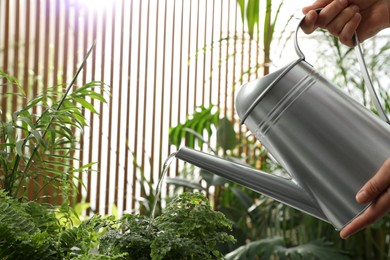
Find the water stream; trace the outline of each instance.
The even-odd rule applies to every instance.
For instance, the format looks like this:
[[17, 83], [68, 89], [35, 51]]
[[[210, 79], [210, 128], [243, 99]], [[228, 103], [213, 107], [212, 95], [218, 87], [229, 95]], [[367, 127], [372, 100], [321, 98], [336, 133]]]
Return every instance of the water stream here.
[[161, 187], [164, 179], [165, 179], [166, 172], [167, 172], [176, 155], [176, 152], [173, 153], [168, 156], [163, 165], [158, 184], [157, 185], [154, 196], [154, 201], [150, 217], [150, 223], [152, 224], [154, 217], [157, 204], [161, 191]]

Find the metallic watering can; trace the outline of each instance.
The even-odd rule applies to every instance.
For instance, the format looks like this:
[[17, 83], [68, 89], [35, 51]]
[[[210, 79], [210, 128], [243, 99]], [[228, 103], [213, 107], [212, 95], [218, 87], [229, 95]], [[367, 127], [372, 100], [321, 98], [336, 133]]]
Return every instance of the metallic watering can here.
[[354, 100], [329, 81], [317, 73], [305, 58], [297, 43], [297, 33], [303, 19], [298, 26], [295, 36], [295, 48], [299, 58], [287, 66], [271, 74], [243, 85], [236, 97], [236, 110], [241, 120], [287, 172], [291, 175], [291, 179], [276, 176], [256, 169], [184, 147], [177, 152], [176, 157], [221, 176], [330, 223], [339, 231], [369, 206], [357, 204], [355, 196], [360, 189], [376, 172], [385, 160], [390, 157], [390, 126], [376, 95], [366, 68], [360, 47], [355, 33], [355, 48], [365, 82], [380, 118]]

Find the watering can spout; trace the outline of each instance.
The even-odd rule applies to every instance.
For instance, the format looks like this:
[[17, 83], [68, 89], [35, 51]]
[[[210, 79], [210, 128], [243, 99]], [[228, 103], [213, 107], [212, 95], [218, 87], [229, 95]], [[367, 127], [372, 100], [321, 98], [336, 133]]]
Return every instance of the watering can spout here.
[[283, 203], [287, 205], [307, 213], [313, 216], [328, 222], [327, 218], [321, 210], [316, 205], [311, 196], [292, 180], [267, 173], [253, 168], [246, 165], [237, 163], [185, 147], [182, 147], [176, 154], [176, 158], [180, 159], [232, 181]]

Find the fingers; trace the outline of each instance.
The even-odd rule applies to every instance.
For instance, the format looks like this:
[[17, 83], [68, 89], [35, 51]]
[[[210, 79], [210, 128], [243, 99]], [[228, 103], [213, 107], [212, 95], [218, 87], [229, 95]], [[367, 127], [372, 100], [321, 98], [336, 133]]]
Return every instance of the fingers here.
[[301, 27], [303, 31], [307, 34], [309, 34], [313, 32], [317, 28], [316, 23], [318, 16], [317, 12], [313, 10], [312, 10], [308, 12], [305, 17], [301, 24]]
[[[332, 34], [336, 36], [340, 36], [339, 35], [344, 28], [350, 21], [359, 10], [358, 6], [354, 5], [351, 5], [343, 10], [339, 13], [333, 19], [329, 21], [327, 14], [325, 14], [321, 13], [319, 18], [318, 21], [318, 25], [321, 27], [328, 29], [328, 31]], [[328, 19], [320, 19], [324, 17]]]
[[362, 188], [356, 195], [356, 199], [358, 202], [363, 204], [375, 200], [361, 215], [356, 218], [340, 232], [340, 237], [346, 239], [351, 235], [366, 227], [385, 215], [386, 213], [390, 211], [390, 159], [387, 159], [383, 164], [378, 171]]
[[348, 6], [349, 5], [347, 0], [334, 0], [322, 9], [320, 13], [319, 18], [317, 22], [318, 26], [322, 28], [326, 28], [331, 22], [335, 20], [338, 16], [343, 15], [343, 13]]
[[373, 200], [377, 197], [390, 186], [390, 159], [387, 159], [383, 164], [378, 171], [361, 189], [356, 195], [356, 199], [359, 203], [363, 204]]
[[355, 13], [354, 15], [348, 23], [346, 23], [342, 30], [339, 32], [338, 37], [341, 42], [346, 45], [350, 47], [354, 47], [353, 36], [355, 33], [359, 25], [361, 20], [361, 16], [359, 13]]
[[[303, 31], [308, 34], [313, 32], [318, 27], [326, 29], [332, 34], [338, 37], [343, 44], [353, 47], [353, 36], [361, 20], [361, 15], [358, 13], [360, 8], [356, 5], [349, 5], [348, 0], [318, 0], [311, 5], [306, 7], [302, 10], [306, 15], [304, 20], [301, 25]], [[324, 7], [318, 15], [314, 9]]]
[[305, 14], [306, 15], [309, 11], [324, 7], [331, 3], [334, 0], [318, 0], [316, 1], [312, 4], [309, 6], [304, 7], [302, 10], [303, 14]]
[[381, 218], [390, 211], [390, 189], [386, 189], [376, 201], [366, 209], [366, 211], [356, 218], [349, 224], [340, 232], [340, 238], [346, 239], [350, 236], [354, 234], [367, 226], [374, 223], [377, 220]]

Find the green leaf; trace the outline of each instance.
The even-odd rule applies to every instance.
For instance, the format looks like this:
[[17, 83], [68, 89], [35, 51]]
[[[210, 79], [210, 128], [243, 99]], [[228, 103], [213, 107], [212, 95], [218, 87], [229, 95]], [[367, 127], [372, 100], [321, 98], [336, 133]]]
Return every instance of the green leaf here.
[[218, 129], [217, 134], [217, 141], [220, 147], [221, 146], [226, 152], [226, 150], [230, 150], [235, 148], [237, 144], [236, 134], [234, 130], [233, 126], [229, 120], [225, 117], [220, 120]]
[[260, 6], [259, 1], [261, 0], [248, 0], [246, 18], [247, 18], [248, 26], [248, 31], [251, 38], [253, 38], [254, 34], [254, 30], [256, 26], [259, 22], [259, 16]]
[[280, 236], [275, 238], [258, 240], [258, 241], [251, 242], [245, 245], [240, 247], [224, 256], [227, 260], [244, 259], [256, 259], [259, 257], [262, 259], [271, 259], [275, 258], [274, 252], [277, 248], [282, 247], [285, 245], [283, 240]]
[[74, 98], [74, 100], [81, 104], [83, 107], [89, 110], [93, 113], [97, 113], [97, 112], [94, 107], [91, 103], [82, 98]]
[[24, 158], [25, 157], [23, 152], [24, 140], [20, 140], [16, 142], [15, 146], [17, 154], [22, 158]]
[[245, 0], [237, 0], [238, 6], [239, 4], [241, 15], [242, 21], [244, 24], [245, 20]]
[[244, 207], [244, 208], [248, 210], [253, 204], [253, 202], [250, 196], [245, 192], [242, 189], [234, 187], [231, 187], [231, 189], [233, 193], [241, 203]]
[[[182, 140], [185, 139], [186, 146], [190, 148], [195, 148], [195, 141], [197, 141], [198, 146], [201, 146], [205, 140], [208, 140], [212, 134], [211, 127], [212, 125], [217, 126], [219, 117], [219, 112], [213, 105], [208, 108], [202, 107], [204, 106], [197, 107], [192, 115], [188, 115], [185, 123], [181, 124], [169, 129], [169, 135], [170, 143], [178, 147], [180, 146]], [[206, 133], [208, 136], [204, 136]]]
[[40, 133], [36, 130], [32, 130], [31, 133], [40, 145], [44, 146], [46, 149], [45, 144]]

